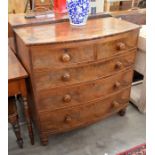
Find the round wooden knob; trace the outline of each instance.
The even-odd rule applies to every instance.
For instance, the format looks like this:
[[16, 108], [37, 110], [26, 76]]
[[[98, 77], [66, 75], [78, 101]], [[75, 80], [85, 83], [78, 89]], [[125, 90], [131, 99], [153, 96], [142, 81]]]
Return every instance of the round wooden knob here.
[[72, 118], [70, 116], [66, 116], [65, 121], [66, 122], [68, 123], [72, 121]]
[[71, 58], [69, 54], [65, 53], [62, 55], [62, 61], [65, 62], [69, 62]]
[[70, 102], [71, 100], [71, 96], [68, 94], [64, 96], [63, 101], [66, 102]]
[[112, 105], [114, 108], [118, 108], [120, 104], [116, 101], [114, 101], [113, 100]]
[[117, 50], [125, 50], [126, 46], [125, 43], [121, 42], [120, 42], [118, 43], [117, 44]]
[[115, 82], [114, 86], [115, 88], [119, 88], [121, 85], [121, 83], [117, 81], [118, 82]]
[[70, 79], [70, 74], [69, 73], [65, 73], [62, 77], [62, 80], [65, 81], [69, 81]]
[[118, 61], [119, 62], [116, 62], [115, 68], [118, 69], [120, 69], [122, 66], [123, 65], [122, 62]]

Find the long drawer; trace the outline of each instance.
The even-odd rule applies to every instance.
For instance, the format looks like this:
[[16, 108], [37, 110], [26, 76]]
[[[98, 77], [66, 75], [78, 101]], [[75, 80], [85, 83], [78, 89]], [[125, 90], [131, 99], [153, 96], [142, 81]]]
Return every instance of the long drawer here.
[[40, 113], [39, 114], [41, 125], [41, 130], [44, 132], [51, 132], [56, 133], [69, 130], [77, 127], [84, 126], [91, 123], [96, 121], [100, 119], [108, 116], [119, 111], [121, 108], [125, 108], [127, 106], [129, 98], [130, 92], [130, 88], [127, 89], [122, 91], [118, 93], [114, 94], [103, 100], [102, 100], [88, 104], [85, 104], [81, 106], [72, 107], [68, 108], [61, 109], [53, 111], [48, 111]]
[[135, 54], [136, 54], [135, 50], [134, 50], [126, 53], [121, 56], [118, 56], [109, 60], [87, 65], [86, 66], [76, 67], [65, 69], [52, 71], [40, 72], [36, 72], [34, 73], [35, 87], [37, 91], [42, 91], [47, 90], [58, 87], [66, 86], [74, 84], [78, 84], [78, 83], [90, 81], [104, 77], [106, 77], [116, 73], [121, 70], [125, 69], [130, 66], [133, 65], [135, 58]]
[[108, 77], [109, 78], [104, 78], [79, 85], [74, 85], [71, 87], [66, 87], [59, 89], [52, 89], [48, 91], [44, 91], [38, 94], [39, 102], [38, 107], [41, 112], [41, 110], [50, 109], [58, 109], [62, 107], [72, 106], [82, 104], [90, 101], [95, 100], [99, 98], [103, 98], [108, 95], [122, 89], [127, 87], [131, 85], [133, 72], [132, 69], [130, 69], [123, 72], [118, 73], [114, 76]]
[[68, 45], [63, 44], [64, 48], [61, 48], [48, 45], [44, 46], [35, 46], [31, 47], [32, 61], [33, 69], [36, 70], [41, 70], [55, 68], [63, 68], [75, 66], [79, 64], [84, 63], [95, 61], [97, 60], [115, 56], [121, 53], [125, 53], [129, 50], [136, 48], [137, 41], [138, 35], [138, 30], [134, 30], [136, 31], [132, 31], [101, 39], [101, 40], [93, 44], [91, 43], [88, 45], [83, 45], [77, 44], [74, 46]]

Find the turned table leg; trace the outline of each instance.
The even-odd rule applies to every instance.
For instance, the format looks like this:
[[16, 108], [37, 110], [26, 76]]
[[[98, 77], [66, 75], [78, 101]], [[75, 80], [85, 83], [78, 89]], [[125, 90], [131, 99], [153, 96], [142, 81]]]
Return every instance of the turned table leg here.
[[27, 99], [26, 97], [23, 97], [24, 109], [25, 116], [27, 124], [29, 135], [32, 146], [34, 143], [34, 138], [32, 124], [29, 112], [29, 109]]
[[8, 118], [9, 124], [10, 122], [13, 128], [13, 130], [17, 139], [17, 143], [20, 148], [23, 148], [23, 140], [21, 136], [20, 127], [18, 117], [16, 102], [14, 97], [13, 97], [9, 99], [8, 102], [9, 103], [8, 106], [8, 115], [9, 113]]
[[17, 143], [20, 148], [23, 148], [23, 139], [21, 137], [20, 128], [18, 120], [17, 121], [15, 124], [12, 124], [14, 132], [17, 138]]

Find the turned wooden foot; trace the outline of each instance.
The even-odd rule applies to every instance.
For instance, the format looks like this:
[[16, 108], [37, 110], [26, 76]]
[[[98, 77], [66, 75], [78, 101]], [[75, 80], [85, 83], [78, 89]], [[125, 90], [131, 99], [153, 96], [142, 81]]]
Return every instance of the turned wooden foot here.
[[32, 145], [34, 145], [34, 138], [32, 124], [30, 117], [29, 110], [28, 106], [27, 99], [26, 97], [23, 97], [24, 108], [25, 116], [27, 124], [27, 126], [29, 134], [30, 140]]
[[46, 136], [41, 136], [40, 139], [42, 145], [45, 146], [48, 144], [48, 137]]
[[121, 110], [117, 113], [121, 116], [125, 116], [126, 112], [126, 108]]

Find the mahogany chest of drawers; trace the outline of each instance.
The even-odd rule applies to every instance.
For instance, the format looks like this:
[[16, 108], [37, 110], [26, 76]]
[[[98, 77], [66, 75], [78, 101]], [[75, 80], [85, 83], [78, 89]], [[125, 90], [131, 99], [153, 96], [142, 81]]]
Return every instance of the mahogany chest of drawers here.
[[103, 19], [98, 19], [88, 20], [87, 25], [79, 28], [73, 27], [67, 22], [52, 24], [47, 24], [35, 26], [28, 26], [14, 29], [16, 35], [17, 49], [17, 54], [27, 70], [30, 76], [30, 82], [31, 86], [29, 92], [31, 92], [33, 101], [30, 105], [33, 116], [33, 119], [39, 131], [41, 141], [43, 145], [48, 144], [48, 135], [57, 133], [64, 132], [80, 127], [88, 125], [116, 113], [123, 115], [128, 104], [133, 72], [133, 68], [137, 47], [137, 42], [139, 31], [139, 26], [131, 23], [113, 18], [107, 18]]

